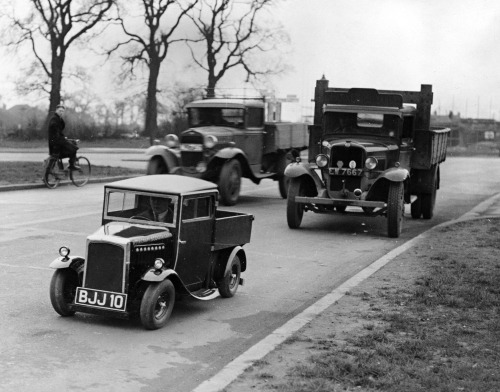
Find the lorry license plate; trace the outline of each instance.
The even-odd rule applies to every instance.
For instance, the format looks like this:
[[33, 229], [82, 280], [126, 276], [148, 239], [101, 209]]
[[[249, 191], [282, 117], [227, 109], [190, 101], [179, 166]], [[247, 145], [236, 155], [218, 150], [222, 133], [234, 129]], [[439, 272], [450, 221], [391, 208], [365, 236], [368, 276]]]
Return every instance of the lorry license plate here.
[[329, 168], [329, 174], [332, 175], [336, 175], [355, 176], [361, 176], [363, 171], [363, 169], [359, 169], [353, 168], [355, 169], [347, 168]]
[[124, 312], [126, 308], [127, 296], [126, 294], [119, 293], [99, 290], [89, 289], [85, 289], [78, 286], [74, 303], [77, 304], [92, 307]]

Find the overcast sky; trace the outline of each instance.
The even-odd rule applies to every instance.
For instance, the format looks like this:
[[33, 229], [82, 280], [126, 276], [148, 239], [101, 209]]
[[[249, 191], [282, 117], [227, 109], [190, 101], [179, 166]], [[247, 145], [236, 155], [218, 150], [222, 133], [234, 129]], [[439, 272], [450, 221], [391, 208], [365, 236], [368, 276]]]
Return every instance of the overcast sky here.
[[[462, 117], [500, 118], [500, 1], [496, 0], [283, 0], [274, 13], [274, 17], [282, 23], [290, 35], [292, 52], [288, 60], [293, 69], [289, 74], [274, 81], [274, 88], [279, 96], [294, 94], [299, 96], [304, 107], [308, 106], [313, 95], [315, 82], [324, 74], [333, 87], [369, 87], [381, 89], [419, 90], [421, 84], [432, 84], [434, 93], [434, 110], [444, 114], [450, 111], [460, 112]], [[7, 58], [2, 54], [0, 58], [0, 94], [7, 106], [20, 102], [20, 97], [15, 97], [11, 81], [16, 77], [20, 59]], [[101, 75], [100, 84], [108, 78]], [[176, 61], [170, 58], [170, 66]]]

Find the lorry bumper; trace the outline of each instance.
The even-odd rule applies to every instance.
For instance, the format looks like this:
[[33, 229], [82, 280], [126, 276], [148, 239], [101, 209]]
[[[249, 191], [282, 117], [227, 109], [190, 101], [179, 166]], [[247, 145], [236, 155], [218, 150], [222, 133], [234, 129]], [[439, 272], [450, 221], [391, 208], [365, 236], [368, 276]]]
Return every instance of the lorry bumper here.
[[335, 199], [316, 197], [312, 197], [296, 196], [295, 201], [296, 203], [307, 204], [317, 204], [335, 206], [354, 206], [376, 208], [382, 208], [386, 207], [386, 203], [379, 201], [371, 201], [352, 199]]

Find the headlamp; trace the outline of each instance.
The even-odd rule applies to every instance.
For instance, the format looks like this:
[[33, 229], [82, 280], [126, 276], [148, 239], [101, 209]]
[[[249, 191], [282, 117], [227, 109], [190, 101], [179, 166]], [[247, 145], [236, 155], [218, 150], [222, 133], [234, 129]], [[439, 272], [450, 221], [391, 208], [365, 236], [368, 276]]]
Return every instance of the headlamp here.
[[160, 258], [157, 258], [154, 263], [154, 268], [158, 270], [162, 269], [164, 265], [164, 260]]
[[365, 167], [370, 170], [371, 170], [375, 169], [378, 164], [378, 160], [374, 157], [368, 157], [365, 162]]
[[320, 154], [316, 156], [316, 163], [318, 167], [322, 168], [326, 166], [327, 166], [328, 162], [328, 158], [327, 156], [323, 154]]
[[218, 140], [215, 136], [211, 135], [206, 135], [204, 141], [204, 146], [209, 149], [213, 148], [216, 144], [217, 144]]
[[62, 246], [59, 250], [59, 252], [60, 256], [66, 258], [70, 253], [70, 249], [68, 247]]
[[165, 136], [165, 142], [167, 146], [168, 147], [173, 148], [178, 147], [179, 143], [179, 140], [177, 135], [173, 134], [169, 134]]

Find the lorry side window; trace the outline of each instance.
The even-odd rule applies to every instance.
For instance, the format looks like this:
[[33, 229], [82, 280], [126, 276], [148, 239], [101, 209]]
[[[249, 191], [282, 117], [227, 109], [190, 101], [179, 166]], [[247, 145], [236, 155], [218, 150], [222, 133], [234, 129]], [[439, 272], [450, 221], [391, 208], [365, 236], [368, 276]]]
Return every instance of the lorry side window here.
[[261, 127], [263, 126], [264, 118], [264, 112], [262, 108], [258, 108], [250, 107], [247, 110], [247, 127], [250, 128]]
[[210, 217], [212, 213], [211, 207], [213, 203], [212, 202], [212, 198], [210, 196], [206, 197], [185, 199], [184, 200], [183, 205], [182, 220], [187, 220], [201, 218]]

